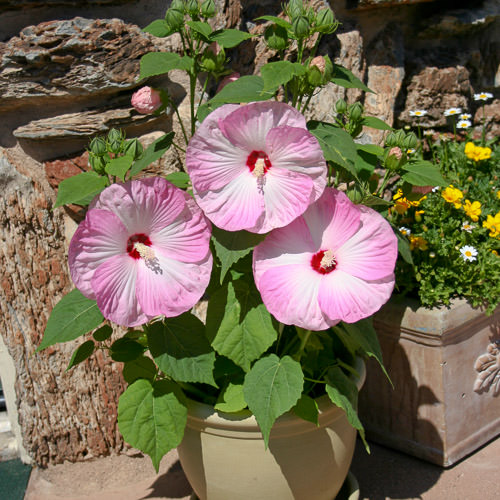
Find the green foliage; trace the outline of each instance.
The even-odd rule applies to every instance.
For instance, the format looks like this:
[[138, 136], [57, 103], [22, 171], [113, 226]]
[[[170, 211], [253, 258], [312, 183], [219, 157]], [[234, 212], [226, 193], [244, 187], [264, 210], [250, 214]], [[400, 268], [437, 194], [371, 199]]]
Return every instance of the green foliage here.
[[98, 173], [90, 171], [82, 173], [72, 177], [65, 179], [59, 184], [56, 202], [54, 208], [68, 204], [73, 204], [86, 205], [109, 184], [108, 179], [99, 175]]
[[171, 147], [174, 136], [174, 132], [170, 132], [156, 140], [145, 150], [141, 158], [133, 164], [129, 174], [131, 178], [136, 175], [145, 168], [158, 159]]
[[95, 348], [95, 344], [92, 340], [88, 340], [79, 346], [74, 352], [71, 358], [70, 362], [66, 371], [67, 371], [73, 367], [89, 358], [93, 353]]

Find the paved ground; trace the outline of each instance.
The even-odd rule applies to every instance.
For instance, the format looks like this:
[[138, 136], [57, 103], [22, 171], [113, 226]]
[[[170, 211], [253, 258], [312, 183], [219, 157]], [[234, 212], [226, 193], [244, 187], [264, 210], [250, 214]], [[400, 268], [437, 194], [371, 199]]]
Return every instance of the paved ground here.
[[[497, 500], [500, 496], [499, 475], [500, 437], [448, 470], [373, 444], [371, 455], [367, 455], [362, 445], [358, 444], [351, 470], [360, 482], [361, 499], [378, 500], [396, 499], [449, 500]], [[34, 468], [24, 500], [189, 500], [191, 491], [178, 461], [176, 453], [172, 452], [161, 462], [160, 473], [156, 475], [149, 459], [140, 455], [123, 455], [91, 460], [82, 463], [57, 465], [44, 470]]]

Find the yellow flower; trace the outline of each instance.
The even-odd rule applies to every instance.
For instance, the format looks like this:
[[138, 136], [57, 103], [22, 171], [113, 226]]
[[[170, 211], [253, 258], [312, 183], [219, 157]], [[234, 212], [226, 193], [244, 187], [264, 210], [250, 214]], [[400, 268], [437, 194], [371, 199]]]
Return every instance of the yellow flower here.
[[461, 207], [461, 201], [460, 201], [463, 197], [463, 193], [458, 189], [454, 188], [451, 184], [450, 186], [444, 189], [442, 193], [442, 197], [449, 203], [453, 203], [456, 209]]
[[467, 157], [468, 156], [470, 155], [474, 152], [475, 148], [475, 147], [474, 143], [470, 142], [467, 142], [465, 146], [465, 150], [464, 151]]
[[488, 215], [486, 221], [483, 221], [483, 227], [487, 228], [490, 232], [488, 236], [496, 238], [500, 236], [500, 212], [499, 212], [494, 216]]
[[463, 208], [467, 216], [473, 221], [478, 221], [479, 216], [481, 213], [481, 203], [477, 201], [472, 202], [472, 203], [467, 199], [463, 205]]
[[498, 199], [500, 199], [500, 191], [499, 189], [496, 193]]
[[414, 250], [416, 247], [416, 249], [424, 251], [428, 249], [428, 242], [423, 238], [419, 236], [411, 236], [410, 234], [410, 250]]
[[470, 159], [474, 160], [476, 162], [487, 159], [491, 157], [492, 150], [488, 147], [482, 148], [484, 147], [475, 146], [472, 142], [468, 142], [465, 147], [464, 152], [466, 156]]

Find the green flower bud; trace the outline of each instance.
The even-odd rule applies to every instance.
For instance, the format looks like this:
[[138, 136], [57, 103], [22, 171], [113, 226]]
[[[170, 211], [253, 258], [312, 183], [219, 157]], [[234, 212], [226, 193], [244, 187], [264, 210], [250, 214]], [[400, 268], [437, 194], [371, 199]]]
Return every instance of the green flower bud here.
[[92, 168], [96, 173], [100, 174], [104, 174], [106, 165], [107, 164], [105, 156], [98, 156], [91, 152], [89, 154], [89, 162]]
[[356, 204], [360, 204], [363, 200], [363, 195], [359, 190], [355, 189], [351, 189], [346, 192], [346, 193], [348, 197], [352, 202]]
[[407, 134], [403, 142], [403, 148], [406, 149], [415, 149], [418, 143], [418, 140], [416, 134], [412, 132], [408, 134]]
[[286, 7], [285, 11], [291, 20], [293, 20], [297, 17], [302, 15], [304, 9], [303, 8], [303, 1], [301, 0], [290, 0], [287, 6]]
[[292, 28], [293, 32], [298, 39], [302, 39], [308, 37], [310, 28], [310, 24], [305, 16], [300, 16], [294, 19], [292, 24]]
[[101, 137], [96, 137], [91, 141], [90, 146], [90, 152], [97, 156], [102, 156], [107, 153], [106, 145], [106, 141]]
[[348, 108], [349, 117], [350, 121], [356, 122], [360, 121], [362, 117], [363, 111], [364, 110], [362, 104], [358, 102], [354, 102], [356, 103], [351, 104]]
[[337, 101], [335, 104], [335, 109], [337, 113], [342, 114], [346, 113], [347, 109], [347, 104], [345, 100], [341, 98], [337, 100]]
[[171, 8], [167, 10], [165, 18], [166, 23], [171, 30], [177, 31], [183, 26], [184, 22], [184, 15], [181, 11]]
[[315, 18], [316, 30], [324, 34], [329, 34], [334, 32], [337, 26], [335, 19], [334, 14], [332, 10], [328, 8], [325, 8], [318, 11]]
[[216, 8], [215, 4], [213, 0], [205, 0], [201, 5], [201, 14], [206, 18], [211, 18], [215, 16], [216, 12]]
[[112, 128], [108, 133], [108, 134], [107, 138], [108, 142], [115, 141], [121, 141], [124, 139], [124, 135], [122, 131]]
[[323, 76], [320, 70], [317, 65], [313, 65], [308, 67], [307, 74], [307, 80], [310, 85], [314, 87], [318, 87], [322, 84]]
[[386, 169], [393, 171], [398, 171], [402, 163], [403, 157], [402, 149], [397, 146], [393, 146], [390, 150], [386, 150], [384, 155], [385, 159], [384, 164]]
[[170, 7], [170, 9], [178, 11], [184, 14], [185, 10], [185, 2], [182, 0], [172, 0]]
[[127, 141], [125, 147], [124, 154], [131, 157], [135, 160], [139, 158], [142, 154], [144, 150], [143, 151], [143, 147], [141, 144], [138, 140], [139, 139], [134, 139]]
[[199, 3], [198, 5], [198, 0], [188, 0], [187, 4], [186, 5], [186, 12], [193, 18], [198, 16], [200, 12]]
[[388, 147], [393, 147], [397, 145], [397, 140], [394, 132], [390, 132], [387, 136], [385, 140], [385, 145]]
[[287, 48], [288, 42], [288, 37], [286, 28], [280, 26], [276, 24], [273, 24], [266, 28], [264, 34], [264, 38], [269, 48], [276, 50], [283, 50]]
[[204, 71], [209, 72], [215, 72], [217, 68], [217, 57], [212, 50], [210, 50], [207, 48], [204, 52], [202, 56], [201, 63], [201, 67]]
[[402, 147], [403, 145], [403, 143], [406, 137], [404, 130], [399, 130], [395, 132], [395, 135], [396, 145]]

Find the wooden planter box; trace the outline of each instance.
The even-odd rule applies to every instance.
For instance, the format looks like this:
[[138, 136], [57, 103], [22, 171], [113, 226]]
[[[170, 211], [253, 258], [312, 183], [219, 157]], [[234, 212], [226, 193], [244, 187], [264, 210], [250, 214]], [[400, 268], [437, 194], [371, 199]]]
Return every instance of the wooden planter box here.
[[[450, 308], [420, 309], [417, 302], [396, 303], [393, 299], [373, 318], [382, 348], [385, 365], [394, 385], [394, 390], [376, 363], [369, 363], [365, 385], [360, 394], [359, 411], [369, 439], [443, 466], [450, 466], [500, 433], [500, 356], [497, 343], [500, 339], [500, 307], [490, 316], [472, 308], [464, 301], [456, 301]], [[490, 377], [483, 381], [479, 390], [481, 370], [489, 367]]]

